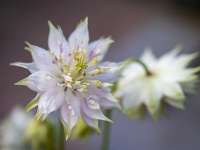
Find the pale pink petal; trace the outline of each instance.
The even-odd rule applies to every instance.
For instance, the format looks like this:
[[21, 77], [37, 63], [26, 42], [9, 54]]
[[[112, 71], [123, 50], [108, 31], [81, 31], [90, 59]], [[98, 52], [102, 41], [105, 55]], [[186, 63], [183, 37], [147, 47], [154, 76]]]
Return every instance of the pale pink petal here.
[[79, 114], [75, 112], [73, 108], [72, 108], [70, 104], [66, 103], [68, 102], [66, 100], [62, 105], [60, 109], [60, 118], [63, 124], [65, 131], [66, 140], [70, 135], [71, 134], [71, 130], [77, 122], [79, 117]]
[[98, 102], [100, 106], [104, 108], [105, 109], [109, 109], [116, 108], [120, 110], [121, 110], [121, 107], [119, 103], [118, 102], [114, 102], [109, 100], [106, 98], [101, 98]]
[[88, 116], [83, 112], [81, 112], [82, 117], [86, 124], [97, 130], [99, 133], [100, 131], [98, 126], [98, 122], [100, 122], [96, 119], [94, 119]]
[[43, 71], [39, 71], [37, 72], [36, 72], [32, 74], [28, 77], [22, 80], [15, 84], [18, 85], [23, 85], [28, 87], [33, 90], [37, 92], [41, 92], [46, 91], [49, 89], [53, 88], [57, 86], [57, 83], [60, 83], [58, 82], [62, 80], [58, 78], [50, 73]]
[[65, 58], [69, 52], [69, 47], [65, 37], [64, 37], [62, 29], [59, 26], [58, 29], [54, 27], [54, 26], [50, 21], [49, 23], [49, 28], [50, 28], [48, 40], [48, 44], [50, 51], [56, 55], [57, 57], [62, 56], [64, 57], [62, 58]]
[[53, 73], [57, 75], [60, 75], [61, 74], [61, 70], [55, 65], [52, 62], [52, 60], [49, 52], [42, 48], [32, 45], [28, 44], [31, 50], [30, 51], [35, 64], [39, 70], [43, 71], [47, 71]]
[[81, 103], [80, 101], [82, 100], [80, 96], [78, 95], [76, 94], [78, 93], [74, 93], [70, 90], [68, 90], [67, 93], [67, 98], [66, 98], [69, 103], [75, 112], [79, 114], [80, 113]]
[[45, 119], [47, 115], [53, 111], [57, 110], [63, 103], [65, 99], [65, 95], [63, 89], [63, 88], [58, 87], [56, 88], [50, 89], [43, 94], [40, 99], [38, 105], [38, 110], [39, 114], [45, 115], [43, 117], [43, 119]]
[[11, 63], [11, 65], [20, 67], [24, 68], [28, 70], [32, 73], [36, 72], [37, 70], [38, 72], [38, 69], [35, 64], [34, 62], [28, 63], [18, 62], [14, 62], [16, 63]]
[[103, 114], [101, 111], [99, 104], [94, 101], [93, 105], [90, 101], [91, 100], [86, 100], [85, 98], [82, 102], [81, 108], [84, 113], [91, 118], [96, 119], [108, 121], [112, 121], [105, 116]]
[[111, 43], [113, 43], [113, 40], [110, 38], [102, 38], [100, 39], [90, 43], [88, 46], [88, 52], [87, 57], [89, 61], [92, 60], [93, 57], [97, 57], [99, 61], [104, 57]]
[[96, 96], [101, 98], [105, 98], [110, 101], [113, 102], [119, 103], [118, 102], [118, 101], [111, 93], [110, 89], [108, 88], [102, 88], [104, 89], [100, 88], [99, 88], [94, 85], [90, 85], [89, 88], [88, 92], [92, 95], [96, 95]]
[[[119, 77], [120, 73], [120, 70], [122, 66], [122, 63], [121, 63], [105, 62], [101, 64], [99, 64], [95, 67], [101, 67], [104, 69], [104, 72], [100, 74], [94, 74], [93, 76], [89, 75], [87, 75], [87, 72], [90, 72], [91, 71], [90, 68], [87, 70], [86, 69], [86, 78], [89, 80], [100, 80], [101, 82], [105, 82], [112, 83], [116, 81]], [[94, 67], [90, 67], [92, 68], [94, 68]]]
[[89, 39], [88, 24], [88, 19], [86, 18], [85, 20], [80, 23], [77, 27], [71, 34], [69, 37], [68, 41], [69, 43], [70, 50], [76, 50], [81, 48], [82, 49], [86, 49], [88, 44]]

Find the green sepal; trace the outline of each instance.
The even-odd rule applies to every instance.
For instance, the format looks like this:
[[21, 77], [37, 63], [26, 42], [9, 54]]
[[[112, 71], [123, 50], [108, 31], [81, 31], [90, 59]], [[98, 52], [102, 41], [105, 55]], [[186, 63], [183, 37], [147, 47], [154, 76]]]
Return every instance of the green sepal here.
[[26, 106], [26, 110], [27, 112], [36, 107], [38, 104], [40, 98], [40, 94], [37, 94], [35, 98]]

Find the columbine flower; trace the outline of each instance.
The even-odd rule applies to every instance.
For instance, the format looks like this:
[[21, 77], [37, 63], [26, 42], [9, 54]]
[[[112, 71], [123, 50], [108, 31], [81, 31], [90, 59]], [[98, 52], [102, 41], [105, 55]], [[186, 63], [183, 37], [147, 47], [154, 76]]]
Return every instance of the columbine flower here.
[[17, 108], [14, 108], [8, 118], [1, 122], [0, 129], [0, 149], [4, 150], [9, 150], [13, 149], [14, 150], [18, 149], [22, 150], [23, 149], [25, 144], [24, 141], [24, 131], [28, 124], [32, 118], [33, 117], [32, 114], [28, 113], [26, 113], [26, 111], [19, 107], [15, 107]]
[[154, 118], [157, 118], [162, 106], [163, 102], [165, 102], [175, 107], [180, 109], [184, 109], [183, 103], [185, 98], [184, 91], [190, 91], [194, 89], [194, 86], [199, 76], [196, 73], [200, 71], [200, 66], [195, 68], [186, 68], [191, 61], [195, 59], [199, 55], [196, 53], [177, 56], [180, 50], [180, 46], [177, 46], [170, 52], [164, 55], [158, 59], [153, 55], [150, 49], [146, 50], [142, 55], [141, 60], [147, 67], [150, 73], [149, 76], [142, 65], [135, 62], [128, 64], [122, 73], [122, 77], [118, 83], [118, 88], [115, 95], [122, 98], [122, 104], [125, 110], [131, 118], [136, 118], [143, 115], [146, 108]]
[[68, 40], [66, 40], [60, 27], [56, 28], [49, 22], [50, 31], [48, 41], [49, 51], [47, 51], [42, 48], [27, 43], [28, 47], [27, 50], [30, 51], [33, 59], [33, 63], [22, 63], [18, 62], [11, 65], [19, 66], [27, 69], [33, 74], [15, 84], [18, 85], [24, 85], [28, 87], [32, 90], [38, 93], [37, 95], [30, 103], [27, 107], [27, 111], [38, 105], [38, 110], [36, 115], [36, 119], [40, 118], [45, 119], [49, 113], [59, 109], [60, 118], [65, 128], [66, 139], [69, 137], [71, 129], [77, 122], [80, 114], [88, 125], [97, 129], [98, 131], [98, 120], [112, 121], [103, 115], [100, 107], [119, 107], [116, 99], [112, 95], [108, 87], [112, 85], [111, 83], [116, 80], [117, 73], [119, 68], [117, 64], [108, 62], [100, 63], [110, 45], [114, 41], [110, 38], [102, 38], [89, 44], [88, 22], [87, 18], [82, 22], [81, 22], [75, 30], [69, 37]]

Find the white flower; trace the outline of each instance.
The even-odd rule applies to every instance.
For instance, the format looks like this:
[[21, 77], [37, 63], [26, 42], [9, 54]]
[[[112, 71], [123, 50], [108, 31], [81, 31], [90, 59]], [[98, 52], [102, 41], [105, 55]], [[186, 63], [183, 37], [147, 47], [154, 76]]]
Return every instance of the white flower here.
[[110, 87], [117, 78], [119, 68], [117, 64], [108, 62], [100, 63], [113, 40], [110, 38], [102, 38], [96, 41], [89, 43], [88, 23], [88, 19], [83, 20], [71, 34], [67, 40], [66, 40], [60, 27], [55, 28], [51, 22], [49, 22], [50, 31], [48, 41], [49, 51], [47, 51], [42, 48], [27, 43], [28, 47], [27, 50], [30, 51], [33, 59], [33, 63], [22, 63], [18, 62], [11, 65], [19, 66], [27, 69], [33, 74], [15, 84], [18, 85], [24, 85], [28, 87], [32, 90], [38, 93], [37, 95], [30, 103], [27, 107], [27, 111], [38, 105], [38, 111], [36, 115], [36, 119], [40, 118], [45, 119], [48, 114], [59, 109], [60, 118], [65, 128], [66, 139], [69, 137], [71, 129], [77, 122], [80, 115], [82, 116], [84, 120], [88, 125], [97, 129], [98, 131], [98, 120], [112, 121], [103, 115], [100, 107], [119, 107], [118, 101], [114, 98], [110, 92], [109, 85]]
[[1, 121], [0, 130], [0, 149], [4, 150], [18, 149], [22, 149], [24, 144], [24, 131], [30, 121], [33, 117], [31, 114], [26, 112], [26, 111], [19, 107], [15, 107], [17, 108], [14, 108], [8, 118], [6, 118], [2, 123]]
[[185, 98], [184, 91], [192, 91], [197, 80], [199, 75], [195, 74], [200, 71], [200, 66], [195, 68], [187, 68], [188, 64], [198, 56], [198, 53], [189, 54], [185, 54], [177, 56], [181, 48], [177, 46], [170, 52], [164, 55], [158, 59], [153, 55], [150, 49], [146, 50], [141, 57], [141, 61], [146, 65], [150, 73], [148, 76], [141, 64], [134, 62], [128, 64], [122, 73], [122, 77], [118, 83], [117, 90], [115, 93], [116, 97], [122, 98], [122, 104], [125, 110], [130, 117], [135, 118], [142, 116], [145, 114], [144, 110], [148, 110], [152, 116], [156, 119], [161, 111], [163, 106], [163, 101], [175, 107], [180, 109], [184, 109], [183, 103]]

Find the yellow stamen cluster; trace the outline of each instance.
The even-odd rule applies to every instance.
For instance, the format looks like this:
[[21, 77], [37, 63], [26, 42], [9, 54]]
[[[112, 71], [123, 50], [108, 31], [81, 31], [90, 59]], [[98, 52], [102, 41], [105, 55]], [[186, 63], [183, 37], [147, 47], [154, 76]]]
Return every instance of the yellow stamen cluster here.
[[[63, 72], [62, 79], [63, 77], [63, 82], [57, 84], [60, 86], [66, 87], [66, 89], [69, 88], [73, 89], [74, 91], [85, 92], [86, 92], [90, 83], [92, 83], [96, 85], [96, 86], [100, 88], [104, 88], [104, 84], [102, 83], [98, 80], [94, 80], [86, 81], [85, 75], [86, 77], [85, 69], [90, 68], [88, 67], [93, 67], [99, 62], [98, 57], [96, 57], [92, 58], [92, 60], [88, 62], [87, 58], [87, 50], [81, 49], [79, 49], [72, 52], [68, 59], [69, 59], [68, 63], [66, 64], [64, 64], [62, 56], [60, 55], [57, 60], [59, 60], [58, 61], [62, 67]], [[100, 67], [96, 67], [87, 74], [88, 75], [93, 76], [96, 74], [101, 74], [105, 72], [105, 69], [108, 67], [98, 66]], [[55, 57], [54, 53], [51, 53], [52, 60]]]

